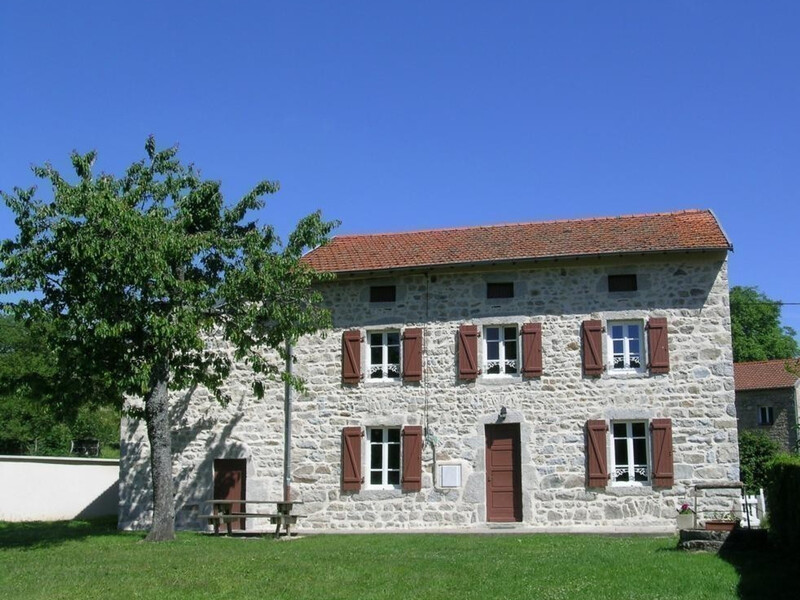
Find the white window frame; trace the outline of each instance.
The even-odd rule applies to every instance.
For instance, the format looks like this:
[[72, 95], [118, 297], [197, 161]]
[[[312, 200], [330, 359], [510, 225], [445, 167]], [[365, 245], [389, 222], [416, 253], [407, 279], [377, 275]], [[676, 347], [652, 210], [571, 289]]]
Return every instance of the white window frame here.
[[[366, 460], [365, 471], [367, 475], [365, 478], [365, 487], [373, 490], [382, 489], [387, 490], [400, 489], [402, 482], [402, 427], [388, 427], [368, 427], [366, 431]], [[398, 453], [397, 484], [389, 483], [389, 473], [396, 469], [389, 469], [389, 447], [395, 445], [398, 447]], [[372, 447], [378, 444], [381, 448], [381, 464], [379, 468], [375, 469], [372, 464]], [[398, 432], [398, 442], [390, 442], [388, 438], [390, 429]], [[372, 484], [372, 477], [373, 471], [381, 473], [381, 483], [377, 484]], [[372, 435], [376, 430], [381, 432], [381, 442], [372, 442]]]
[[770, 426], [774, 425], [774, 408], [771, 406], [762, 405], [764, 406], [758, 406], [758, 426]]
[[[366, 361], [367, 365], [365, 381], [401, 381], [402, 375], [402, 337], [400, 329], [388, 329], [386, 330], [368, 330], [366, 333], [367, 359]], [[397, 333], [398, 339], [398, 363], [389, 363], [388, 358], [389, 350], [388, 335]], [[381, 335], [381, 342], [380, 346], [382, 349], [381, 363], [372, 363], [372, 335]], [[380, 369], [381, 377], [373, 377], [373, 373]], [[396, 376], [390, 377], [388, 372], [396, 372]]]
[[[521, 371], [521, 363], [520, 328], [518, 324], [512, 323], [506, 323], [502, 324], [494, 324], [484, 325], [481, 332], [482, 340], [482, 358], [481, 373], [482, 377], [495, 378], [501, 378], [520, 377]], [[513, 327], [515, 330], [516, 362], [516, 373], [510, 373], [503, 372], [497, 373], [489, 373], [489, 363], [494, 361], [489, 361], [488, 356], [488, 346], [489, 342], [487, 332], [490, 329], [499, 329], [499, 335], [497, 340], [499, 352], [497, 361], [505, 371], [507, 359], [505, 357], [506, 350], [505, 346], [504, 329]]]
[[[609, 461], [612, 486], [646, 486], [651, 485], [652, 477], [652, 458], [650, 425], [648, 420], [621, 420], [611, 421], [609, 429], [610, 444]], [[614, 430], [614, 424], [626, 424], [626, 434], [627, 464], [618, 466], [616, 459], [616, 448]], [[644, 436], [645, 444], [646, 460], [644, 465], [635, 465], [634, 460], [634, 440], [643, 438], [633, 436], [632, 428], [634, 424], [643, 424], [645, 431]], [[647, 469], [646, 480], [640, 481], [635, 481], [635, 470], [643, 466]], [[617, 481], [617, 469], [628, 471], [629, 481]]]
[[[629, 319], [627, 320], [610, 320], [606, 322], [606, 336], [608, 361], [607, 372], [611, 374], [630, 373], [634, 373], [641, 374], [646, 372], [647, 368], [647, 359], [644, 321], [636, 319]], [[618, 339], [622, 341], [623, 349], [623, 358], [625, 366], [621, 368], [615, 368], [614, 363], [615, 359], [613, 329], [614, 326], [623, 326], [623, 337]], [[627, 328], [633, 325], [637, 326], [639, 330], [639, 367], [630, 367], [630, 361], [632, 354], [630, 348], [630, 343], [633, 338], [629, 336]]]

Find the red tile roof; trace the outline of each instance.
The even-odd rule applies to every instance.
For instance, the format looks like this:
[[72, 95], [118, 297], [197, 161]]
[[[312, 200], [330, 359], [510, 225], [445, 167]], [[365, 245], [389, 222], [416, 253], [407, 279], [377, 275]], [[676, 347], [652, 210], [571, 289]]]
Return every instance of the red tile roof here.
[[307, 254], [303, 260], [318, 270], [338, 273], [450, 265], [586, 256], [733, 249], [713, 213], [708, 210], [688, 210], [678, 212], [567, 220], [442, 229], [411, 232], [335, 236], [330, 243]]
[[799, 377], [785, 370], [787, 363], [800, 370], [800, 359], [777, 359], [775, 360], [735, 363], [734, 368], [735, 387], [736, 391], [756, 389], [768, 389], [793, 387]]

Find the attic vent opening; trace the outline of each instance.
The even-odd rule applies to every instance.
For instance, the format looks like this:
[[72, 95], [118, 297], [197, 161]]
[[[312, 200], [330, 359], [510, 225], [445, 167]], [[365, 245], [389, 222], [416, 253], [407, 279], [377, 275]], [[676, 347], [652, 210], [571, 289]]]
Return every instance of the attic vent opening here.
[[370, 303], [385, 302], [396, 302], [396, 285], [384, 285], [382, 286], [370, 286]]
[[623, 274], [619, 275], [608, 275], [608, 292], [624, 292], [637, 291], [638, 287], [636, 274]]
[[513, 282], [491, 282], [487, 284], [487, 299], [508, 298], [514, 298], [514, 286]]

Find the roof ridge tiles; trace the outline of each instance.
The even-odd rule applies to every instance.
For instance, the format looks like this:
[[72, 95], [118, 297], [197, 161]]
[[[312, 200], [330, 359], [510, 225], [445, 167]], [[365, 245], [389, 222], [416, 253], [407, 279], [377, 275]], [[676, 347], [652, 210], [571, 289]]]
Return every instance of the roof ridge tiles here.
[[717, 220], [711, 209], [681, 209], [681, 210], [646, 213], [634, 213], [621, 215], [567, 218], [561, 219], [525, 221], [505, 223], [496, 223], [476, 225], [451, 226], [447, 227], [418, 229], [399, 231], [394, 232], [388, 231], [368, 233], [350, 233], [331, 236], [335, 239], [392, 236], [472, 230], [490, 229], [497, 228], [557, 224], [579, 222], [591, 222], [653, 217], [676, 216], [687, 214], [708, 213]]

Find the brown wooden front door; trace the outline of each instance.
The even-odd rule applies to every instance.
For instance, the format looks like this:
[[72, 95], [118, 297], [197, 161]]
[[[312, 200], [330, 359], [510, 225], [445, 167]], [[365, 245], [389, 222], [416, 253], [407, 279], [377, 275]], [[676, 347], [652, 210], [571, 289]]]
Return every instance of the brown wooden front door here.
[[520, 433], [519, 424], [485, 425], [486, 447], [487, 522], [518, 522], [522, 520], [521, 469], [520, 450]]
[[[241, 500], [246, 500], [246, 459], [214, 459], [214, 499]], [[232, 522], [232, 529], [245, 530], [245, 519], [240, 519]], [[231, 506], [231, 512], [245, 512], [245, 505], [235, 504]]]

